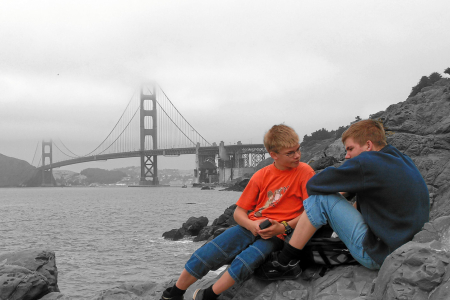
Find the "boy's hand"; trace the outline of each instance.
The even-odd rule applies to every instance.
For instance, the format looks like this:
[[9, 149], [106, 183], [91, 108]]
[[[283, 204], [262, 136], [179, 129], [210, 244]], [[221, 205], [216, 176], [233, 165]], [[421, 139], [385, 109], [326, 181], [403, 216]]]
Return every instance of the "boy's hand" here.
[[254, 221], [250, 221], [253, 222], [249, 225], [251, 226], [246, 226], [245, 228], [252, 232], [252, 233], [254, 236], [258, 236], [259, 235], [259, 231], [261, 230], [259, 226], [264, 220], [258, 220]]
[[[262, 230], [259, 228], [259, 224], [258, 225], [258, 229], [257, 233], [264, 239], [268, 239], [274, 236], [284, 233], [285, 229], [284, 225], [274, 220], [269, 219], [269, 220], [272, 224], [271, 226], [267, 228]], [[263, 221], [259, 222], [259, 223], [263, 223], [261, 222]]]

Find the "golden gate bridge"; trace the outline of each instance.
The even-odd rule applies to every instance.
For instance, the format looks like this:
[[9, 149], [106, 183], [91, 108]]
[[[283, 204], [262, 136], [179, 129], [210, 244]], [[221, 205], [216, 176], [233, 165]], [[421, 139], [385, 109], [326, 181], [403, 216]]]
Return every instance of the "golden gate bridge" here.
[[196, 166], [194, 171], [196, 182], [225, 182], [250, 171], [259, 163], [265, 159], [266, 150], [263, 144], [243, 144], [239, 142], [235, 145], [226, 146], [222, 141], [219, 145], [209, 143], [183, 116], [174, 105], [160, 86], [155, 83], [148, 83], [143, 85], [133, 94], [116, 124], [99, 144], [93, 150], [81, 155], [75, 153], [68, 148], [61, 139], [39, 141], [31, 164], [38, 168], [35, 178], [42, 186], [55, 185], [52, 170], [64, 166], [88, 162], [133, 157], [140, 157], [141, 172], [140, 177], [140, 185], [147, 186], [158, 186], [158, 156], [178, 156], [186, 154], [195, 154]]

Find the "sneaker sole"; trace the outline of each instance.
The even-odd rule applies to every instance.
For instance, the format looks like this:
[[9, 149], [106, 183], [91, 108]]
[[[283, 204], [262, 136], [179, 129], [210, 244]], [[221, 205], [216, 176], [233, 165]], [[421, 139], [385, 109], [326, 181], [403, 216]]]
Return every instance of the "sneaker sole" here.
[[200, 291], [200, 289], [196, 289], [193, 295], [193, 300], [195, 300], [198, 292]]

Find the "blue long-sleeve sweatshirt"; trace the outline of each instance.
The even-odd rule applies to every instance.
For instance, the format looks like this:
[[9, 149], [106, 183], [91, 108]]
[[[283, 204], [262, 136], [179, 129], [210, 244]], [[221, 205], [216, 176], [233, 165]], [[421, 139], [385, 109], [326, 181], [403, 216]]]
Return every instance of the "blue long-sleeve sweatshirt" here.
[[328, 194], [339, 192], [356, 193], [358, 208], [369, 228], [363, 243], [363, 247], [372, 259], [381, 265], [387, 256], [396, 249], [412, 239], [415, 234], [420, 231], [423, 226], [429, 219], [429, 209], [430, 203], [428, 190], [426, 184], [417, 168], [410, 158], [392, 146], [388, 145], [379, 151], [364, 152], [357, 156], [348, 160], [340, 168], [328, 167], [320, 173], [311, 178], [307, 184], [307, 191], [309, 195]]

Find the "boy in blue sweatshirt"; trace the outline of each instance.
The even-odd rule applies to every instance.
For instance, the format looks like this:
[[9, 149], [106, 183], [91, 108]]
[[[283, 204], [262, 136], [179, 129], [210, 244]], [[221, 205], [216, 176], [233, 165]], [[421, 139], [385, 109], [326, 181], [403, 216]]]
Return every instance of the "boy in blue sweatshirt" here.
[[[309, 180], [307, 184], [308, 199], [304, 201], [305, 213], [301, 215], [289, 244], [285, 243], [283, 250], [258, 269], [259, 276], [269, 279], [296, 278], [301, 274], [298, 258], [303, 248], [319, 227], [328, 223], [346, 245], [355, 259], [364, 266], [370, 269], [379, 269], [386, 257], [396, 249], [411, 240], [429, 219], [429, 195], [427, 187], [420, 173], [411, 159], [392, 146], [387, 144], [383, 125], [379, 122], [368, 119], [352, 124], [348, 130], [341, 136], [346, 150], [346, 162], [338, 168], [329, 167]], [[353, 206], [344, 198], [347, 194], [356, 195], [356, 202]]]

